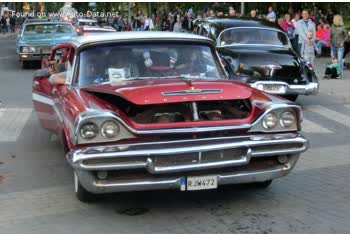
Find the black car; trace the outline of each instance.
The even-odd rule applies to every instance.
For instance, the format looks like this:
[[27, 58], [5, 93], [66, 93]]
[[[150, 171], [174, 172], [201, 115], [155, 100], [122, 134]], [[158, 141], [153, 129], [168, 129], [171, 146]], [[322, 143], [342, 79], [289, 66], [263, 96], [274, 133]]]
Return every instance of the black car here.
[[213, 39], [216, 43], [218, 52], [223, 61], [226, 69], [232, 79], [245, 82], [258, 89], [271, 93], [281, 95], [290, 100], [295, 101], [298, 95], [318, 94], [319, 84], [313, 66], [300, 57], [293, 49], [286, 33], [277, 25], [266, 20], [247, 18], [219, 18], [213, 17], [195, 21], [195, 33]]

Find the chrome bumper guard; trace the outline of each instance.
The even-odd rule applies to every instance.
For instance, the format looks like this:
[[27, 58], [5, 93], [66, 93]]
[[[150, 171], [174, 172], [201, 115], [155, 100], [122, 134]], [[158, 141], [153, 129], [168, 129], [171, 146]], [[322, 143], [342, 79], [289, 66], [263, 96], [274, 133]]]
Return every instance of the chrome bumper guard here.
[[[243, 183], [260, 181], [264, 181], [283, 176], [288, 174], [297, 162], [300, 153], [306, 151], [309, 147], [307, 140], [298, 134], [277, 134], [270, 135], [235, 137], [210, 138], [206, 139], [195, 139], [179, 141], [159, 142], [109, 146], [91, 147], [82, 150], [70, 151], [66, 156], [68, 161], [75, 170], [82, 185], [89, 191], [93, 193], [98, 193], [132, 191], [162, 189], [180, 188], [180, 184], [182, 179], [187, 176], [186, 172], [192, 171], [217, 169], [218, 185], [226, 184]], [[256, 157], [277, 156], [284, 155], [288, 157], [288, 161], [284, 164], [266, 169], [256, 170], [238, 171], [233, 168], [232, 172], [224, 173], [220, 170], [231, 167], [248, 165], [252, 157]], [[210, 159], [210, 156], [204, 163], [200, 160], [191, 160], [185, 163], [173, 161], [167, 159], [167, 163], [163, 158], [177, 156], [181, 158], [181, 154], [198, 154], [200, 157], [203, 153], [233, 151], [240, 150], [230, 158], [222, 159]], [[92, 171], [105, 171], [110, 170], [117, 171], [141, 169], [145, 170], [150, 174], [142, 177], [131, 177], [120, 179], [116, 178], [103, 180], [97, 178]], [[172, 176], [175, 174], [179, 174], [184, 176]]]
[[270, 85], [277, 86], [281, 86], [284, 88], [283, 91], [279, 92], [266, 91], [267, 93], [286, 95], [290, 94], [305, 95], [314, 95], [318, 94], [319, 90], [319, 83], [310, 82], [310, 83], [303, 85], [291, 85], [283, 82], [277, 81], [259, 81], [249, 84], [254, 88], [264, 91], [266, 90], [259, 86]]

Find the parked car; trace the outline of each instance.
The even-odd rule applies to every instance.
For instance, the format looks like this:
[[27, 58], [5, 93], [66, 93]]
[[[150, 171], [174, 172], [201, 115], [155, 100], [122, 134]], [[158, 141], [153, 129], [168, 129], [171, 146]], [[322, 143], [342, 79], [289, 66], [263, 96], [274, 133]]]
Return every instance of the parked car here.
[[34, 61], [40, 61], [45, 56], [49, 56], [52, 48], [58, 44], [67, 43], [71, 42], [72, 38], [78, 36], [73, 27], [70, 23], [58, 22], [51, 22], [35, 21], [33, 22], [27, 22], [24, 26], [17, 40], [16, 46], [19, 59], [22, 63], [23, 68], [27, 68], [28, 64]]
[[[293, 169], [301, 153], [307, 150], [308, 142], [301, 134], [302, 111], [300, 107], [285, 99], [255, 89], [246, 84], [229, 80], [216, 51], [214, 42], [209, 39], [192, 34], [165, 32], [120, 32], [116, 33], [76, 37], [72, 43], [58, 46], [52, 51], [48, 62], [65, 62], [67, 71], [49, 76], [48, 71], [38, 69], [33, 80], [33, 103], [42, 127], [59, 136], [65, 148], [66, 159], [74, 169], [75, 191], [78, 198], [82, 201], [91, 201], [95, 194], [130, 191], [165, 189], [192, 190], [212, 189], [225, 184], [253, 183], [261, 187], [267, 187], [273, 179], [287, 175]], [[63, 55], [64, 60], [55, 58]]]
[[216, 18], [214, 17], [196, 21], [195, 33], [213, 39], [216, 43], [217, 49], [225, 64], [225, 68], [229, 73], [231, 78], [237, 80], [248, 83], [253, 87], [271, 93], [281, 95], [290, 100], [295, 101], [299, 95], [318, 94], [319, 84], [313, 66], [300, 57], [293, 49], [286, 33], [277, 25], [266, 20], [247, 18]]
[[85, 35], [93, 33], [98, 33], [115, 32], [116, 30], [112, 27], [105, 24], [99, 25], [98, 21], [93, 19], [77, 19], [75, 25], [76, 30], [79, 35]]

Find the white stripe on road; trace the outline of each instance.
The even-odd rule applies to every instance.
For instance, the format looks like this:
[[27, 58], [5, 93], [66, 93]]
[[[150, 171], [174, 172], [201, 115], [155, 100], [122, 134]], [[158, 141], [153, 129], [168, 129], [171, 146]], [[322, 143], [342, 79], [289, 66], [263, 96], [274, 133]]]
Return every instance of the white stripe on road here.
[[28, 108], [10, 108], [8, 109], [1, 109], [0, 114], [0, 142], [16, 142], [17, 139], [21, 133], [30, 116], [32, 112], [32, 109]]
[[308, 121], [310, 120], [304, 118], [302, 124], [302, 132], [309, 133], [334, 133], [334, 132], [311, 121]]
[[337, 112], [328, 108], [324, 107], [320, 105], [308, 105], [310, 106], [305, 106], [305, 108], [313, 112], [323, 116], [329, 119], [339, 123], [348, 127], [350, 127], [350, 116]]

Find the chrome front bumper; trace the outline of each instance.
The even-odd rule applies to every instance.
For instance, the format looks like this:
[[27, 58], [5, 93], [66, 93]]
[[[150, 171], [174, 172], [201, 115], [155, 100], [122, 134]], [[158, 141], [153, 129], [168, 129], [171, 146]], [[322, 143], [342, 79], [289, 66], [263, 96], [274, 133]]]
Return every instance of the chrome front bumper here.
[[[137, 144], [91, 147], [79, 150], [72, 150], [66, 156], [68, 161], [75, 170], [82, 185], [89, 191], [93, 193], [99, 193], [164, 189], [180, 189], [181, 183], [187, 176], [200, 175], [207, 175], [208, 170], [218, 177], [218, 185], [264, 181], [284, 176], [292, 170], [298, 159], [300, 153], [308, 150], [308, 141], [298, 134], [276, 134], [272, 135], [212, 138]], [[250, 164], [251, 160], [260, 157], [271, 157], [281, 155], [288, 157], [286, 163], [260, 169], [238, 169]], [[96, 178], [96, 171], [113, 171], [117, 176], [105, 179]], [[210, 159], [212, 151], [223, 155], [232, 154], [232, 158], [220, 159]], [[181, 158], [187, 154], [194, 154], [199, 158], [184, 162]], [[133, 171], [144, 171], [146, 174], [136, 175], [132, 174]], [[125, 171], [132, 173], [125, 176]]]
[[265, 85], [282, 86], [283, 90], [280, 92], [274, 92], [266, 91], [266, 92], [274, 94], [285, 95], [293, 94], [302, 95], [316, 95], [319, 91], [319, 83], [310, 82], [310, 83], [303, 85], [291, 85], [283, 82], [277, 81], [259, 81], [249, 84], [254, 88], [264, 91], [265, 91], [263, 87]]

